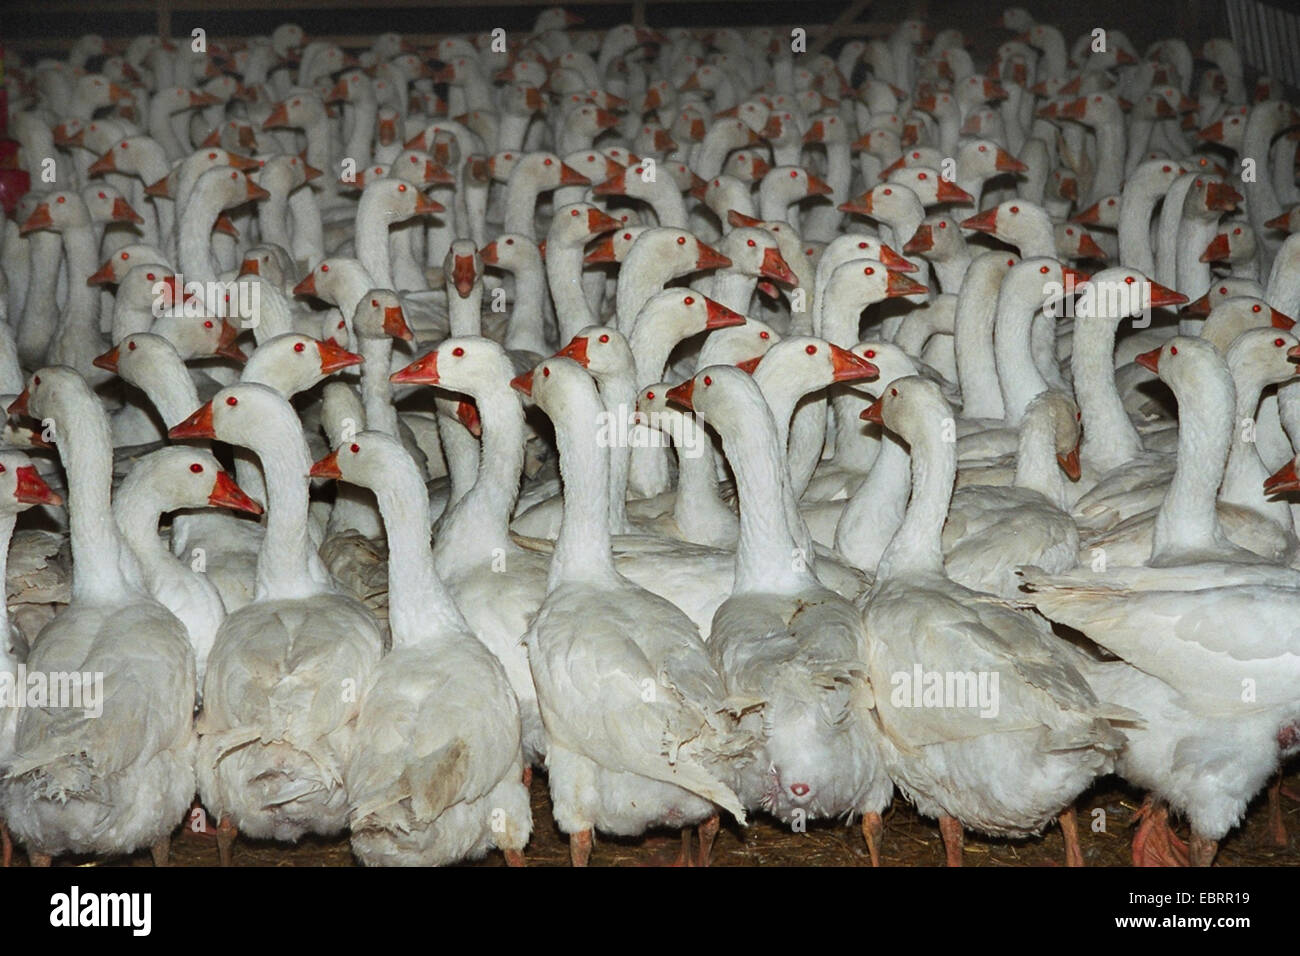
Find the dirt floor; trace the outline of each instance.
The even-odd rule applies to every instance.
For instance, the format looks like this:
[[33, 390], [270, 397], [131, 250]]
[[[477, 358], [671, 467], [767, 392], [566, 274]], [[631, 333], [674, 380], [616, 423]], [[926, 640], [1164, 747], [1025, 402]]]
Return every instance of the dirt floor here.
[[[832, 823], [811, 824], [806, 833], [794, 833], [759, 814], [748, 828], [725, 824], [714, 845], [714, 866], [866, 866], [869, 862], [859, 827]], [[1134, 814], [1141, 802], [1141, 794], [1124, 789], [1116, 778], [1107, 777], [1082, 797], [1078, 804], [1079, 828], [1086, 861], [1091, 866], [1129, 866]], [[1252, 803], [1246, 821], [1223, 842], [1215, 864], [1221, 866], [1300, 866], [1300, 803], [1283, 795], [1283, 816], [1291, 835], [1286, 847], [1275, 846], [1268, 830], [1266, 801], [1263, 794]], [[886, 819], [881, 861], [888, 866], [941, 866], [945, 860], [936, 822], [920, 818], [903, 799], [897, 797]], [[239, 839], [234, 852], [235, 866], [355, 866], [347, 839], [308, 839], [295, 846]], [[1064, 843], [1055, 826], [1040, 838], [1026, 841], [991, 840], [967, 833], [964, 860], [966, 866], [1056, 866], [1064, 864]], [[678, 833], [660, 831], [637, 840], [598, 838], [590, 860], [593, 866], [653, 866], [673, 864], [682, 843]], [[532, 784], [534, 834], [526, 854], [529, 866], [562, 866], [568, 864], [567, 840], [553, 825], [545, 775], [538, 773]], [[214, 839], [179, 832], [172, 842], [171, 863], [178, 866], [209, 866], [218, 863]], [[149, 853], [143, 852], [102, 862], [68, 857], [54, 861], [56, 866], [150, 866]], [[1300, 767], [1285, 779], [1286, 788], [1300, 793]], [[1104, 811], [1105, 828], [1099, 832], [1092, 830], [1097, 808]], [[504, 866], [499, 852], [474, 865]], [[28, 865], [24, 853], [15, 851], [15, 866]], [[1187, 825], [1179, 823], [1175, 828], [1180, 837], [1187, 839]]]

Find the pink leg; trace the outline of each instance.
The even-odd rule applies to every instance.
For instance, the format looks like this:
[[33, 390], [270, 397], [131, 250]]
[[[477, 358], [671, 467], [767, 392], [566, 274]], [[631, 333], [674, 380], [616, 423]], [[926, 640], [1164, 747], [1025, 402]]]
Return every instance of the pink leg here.
[[864, 814], [861, 824], [862, 831], [873, 867], [880, 867], [880, 847], [883, 840], [883, 822], [881, 814], [874, 812]]
[[941, 834], [945, 847], [947, 862], [948, 867], [960, 867], [964, 864], [962, 859], [964, 842], [963, 828], [960, 822], [951, 816], [941, 816], [939, 820]]
[[587, 867], [592, 850], [593, 834], [591, 828], [570, 835], [570, 848], [572, 865], [576, 867]]
[[1064, 838], [1066, 853], [1066, 867], [1082, 867], [1086, 865], [1080, 843], [1076, 808], [1072, 806], [1061, 813], [1059, 820]]
[[695, 863], [701, 867], [709, 867], [713, 845], [720, 828], [720, 815], [716, 813], [698, 825], [700, 849]]

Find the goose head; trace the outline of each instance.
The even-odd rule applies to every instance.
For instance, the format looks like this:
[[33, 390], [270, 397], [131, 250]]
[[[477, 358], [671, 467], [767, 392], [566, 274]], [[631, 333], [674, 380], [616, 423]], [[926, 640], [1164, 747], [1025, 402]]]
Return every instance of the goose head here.
[[329, 257], [317, 264], [291, 291], [295, 296], [306, 295], [314, 296], [336, 307], [347, 298], [346, 292], [350, 289], [361, 292], [373, 283], [364, 267], [358, 260], [349, 257]]
[[881, 183], [851, 201], [839, 205], [839, 211], [869, 216], [885, 223], [906, 221], [910, 217], [923, 218], [924, 210], [922, 202], [910, 188], [902, 184]]
[[472, 336], [447, 338], [438, 347], [390, 376], [390, 381], [396, 384], [412, 384], [438, 386], [443, 389], [477, 397], [489, 388], [501, 389], [515, 376], [513, 364], [509, 356], [499, 344], [489, 339]]
[[1249, 296], [1261, 298], [1265, 291], [1257, 280], [1241, 277], [1229, 276], [1223, 277], [1212, 283], [1206, 293], [1186, 306], [1180, 311], [1185, 315], [1204, 317], [1210, 315], [1213, 309], [1226, 299], [1235, 296]]
[[161, 513], [184, 508], [219, 507], [260, 515], [263, 511], [262, 506], [244, 492], [221, 466], [213, 454], [205, 449], [188, 446], [178, 446], [158, 449], [137, 461], [123, 482], [123, 488], [144, 483], [149, 489]]
[[522, 177], [534, 184], [541, 191], [551, 190], [562, 186], [590, 186], [591, 180], [564, 164], [558, 156], [550, 152], [538, 151], [525, 154], [519, 161], [510, 175], [510, 182], [516, 181], [516, 177]]
[[1238, 392], [1253, 395], [1269, 385], [1278, 384], [1293, 379], [1300, 370], [1300, 339], [1291, 332], [1270, 328], [1252, 328], [1240, 333], [1227, 350], [1226, 357]]
[[787, 338], [768, 349], [755, 364], [743, 363], [745, 371], [750, 371], [761, 385], [769, 388], [774, 386], [802, 395], [839, 383], [871, 381], [879, 377], [879, 370], [872, 362], [849, 350], [838, 347], [824, 340], [808, 336], [796, 336]]
[[913, 446], [933, 441], [940, 433], [939, 423], [952, 416], [951, 407], [944, 397], [938, 384], [916, 375], [896, 379], [881, 390], [880, 397], [859, 415], [862, 420], [881, 424]]
[[167, 340], [184, 360], [217, 356], [230, 359], [242, 365], [248, 358], [235, 343], [242, 330], [224, 319], [212, 317], [172, 317], [165, 315], [155, 320], [150, 332]]
[[78, 193], [70, 191], [56, 191], [48, 194], [36, 204], [33, 210], [20, 227], [19, 234], [24, 235], [36, 230], [47, 230], [61, 233], [68, 229], [89, 227], [92, 221], [90, 212], [85, 202]]
[[798, 280], [781, 254], [777, 241], [769, 230], [755, 227], [738, 227], [725, 234], [719, 244], [719, 251], [732, 261], [731, 270], [751, 277], [762, 278], [792, 286], [798, 286]]
[[358, 103], [367, 103], [375, 100], [375, 92], [371, 78], [359, 70], [351, 70], [342, 74], [323, 99], [324, 104], [347, 102]]
[[639, 126], [632, 143], [633, 148], [640, 154], [660, 156], [675, 151], [679, 146], [665, 127], [656, 119], [648, 119]]
[[555, 211], [547, 238], [548, 243], [566, 243], [580, 246], [595, 237], [619, 228], [622, 223], [591, 203], [581, 202], [562, 206]]
[[881, 170], [881, 176], [885, 178], [889, 177], [896, 171], [913, 166], [922, 166], [937, 170], [941, 165], [944, 157], [939, 149], [928, 146], [912, 146], [901, 153], [895, 161]]
[[[581, 150], [565, 155], [564, 163], [593, 182], [600, 183], [615, 179], [623, 174], [624, 166], [601, 150], [593, 149]], [[631, 158], [625, 151], [621, 151], [624, 158]]]
[[241, 374], [241, 381], [261, 383], [272, 387], [285, 396], [293, 395], [312, 387], [330, 375], [349, 367], [362, 364], [362, 357], [343, 348], [332, 339], [320, 340], [291, 331], [269, 339], [256, 348]]
[[361, 190], [374, 181], [388, 177], [391, 171], [390, 164], [377, 163], [357, 170], [347, 179], [339, 179], [339, 185], [344, 188]]
[[257, 184], [268, 191], [272, 189], [285, 194], [322, 175], [321, 171], [309, 166], [303, 157], [291, 154], [279, 154], [260, 161], [262, 166], [251, 174]]
[[287, 278], [294, 265], [292, 258], [281, 246], [273, 243], [264, 243], [252, 247], [245, 252], [239, 271], [239, 276], [250, 275], [258, 275], [278, 288], [285, 288]]
[[734, 365], [759, 358], [782, 339], [780, 334], [768, 324], [756, 319], [746, 318], [744, 324], [721, 329], [708, 335], [702, 346], [697, 365], [702, 368], [712, 365]]
[[851, 352], [877, 369], [877, 376], [873, 379], [864, 379], [856, 381], [853, 388], [874, 397], [879, 396], [883, 389], [897, 379], [918, 374], [918, 363], [902, 349], [892, 343], [875, 340], [867, 340], [852, 346]]
[[1254, 231], [1243, 219], [1225, 221], [1225, 228], [1214, 237], [1199, 258], [1202, 262], [1236, 264], [1254, 259], [1256, 251], [1256, 243]]
[[1252, 295], [1223, 297], [1211, 310], [1201, 330], [1201, 337], [1209, 341], [1226, 354], [1231, 344], [1247, 329], [1262, 328], [1280, 331], [1291, 331], [1295, 325], [1295, 319], [1273, 308], [1262, 299]]
[[[961, 235], [959, 221], [948, 213], [929, 216], [918, 227], [916, 233], [903, 245], [903, 252], [912, 255], [921, 255], [934, 262], [949, 261], [967, 254], [966, 239]], [[881, 255], [868, 257], [881, 258], [885, 265], [890, 266]]]
[[369, 208], [377, 210], [381, 220], [390, 225], [418, 216], [446, 212], [442, 204], [430, 199], [411, 183], [395, 178], [389, 177], [367, 182], [363, 190], [362, 202]]
[[451, 243], [443, 262], [443, 273], [447, 280], [449, 290], [453, 289], [460, 298], [467, 298], [481, 282], [483, 271], [483, 264], [476, 244], [470, 239], [457, 239]]
[[1010, 199], [990, 209], [961, 221], [961, 227], [987, 233], [1017, 248], [1026, 246], [1047, 248], [1049, 243], [1054, 245], [1051, 219], [1040, 205], [1021, 199]]
[[730, 154], [724, 163], [721, 172], [726, 175], [734, 177], [744, 183], [752, 184], [762, 181], [771, 170], [771, 166], [766, 159], [758, 150], [746, 149], [740, 149]]
[[1122, 201], [1122, 197], [1118, 195], [1111, 195], [1102, 198], [1096, 203], [1074, 216], [1070, 221], [1082, 225], [1095, 225], [1112, 229], [1118, 227]]
[[829, 195], [832, 191], [830, 186], [823, 180], [797, 166], [777, 166], [770, 169], [763, 178], [761, 187], [765, 193], [772, 193], [779, 197], [782, 203], [792, 203], [806, 198]]
[[564, 356], [552, 356], [539, 364], [536, 368], [513, 379], [510, 386], [529, 398], [559, 426], [564, 425], [577, 428], [584, 426], [573, 418], [573, 413], [580, 409], [588, 409], [599, 415], [602, 410], [594, 379], [576, 362]]
[[277, 103], [261, 125], [266, 130], [281, 128], [306, 128], [325, 121], [327, 117], [325, 106], [321, 96], [312, 90], [299, 89], [289, 97]]
[[284, 435], [291, 435], [302, 428], [296, 413], [285, 397], [269, 386], [250, 382], [240, 382], [222, 389], [186, 419], [167, 431], [170, 439], [215, 439], [231, 444], [256, 450], [265, 449], [282, 442]]
[[615, 329], [597, 325], [592, 325], [580, 331], [555, 355], [572, 359], [589, 372], [601, 384], [615, 377], [629, 378], [635, 376], [635, 364], [633, 354], [626, 338]]
[[1080, 259], [1085, 258], [1105, 261], [1108, 257], [1104, 250], [1098, 245], [1092, 235], [1082, 226], [1075, 223], [1055, 223], [1053, 229], [1057, 255], [1064, 259]]
[[829, 145], [842, 145], [849, 142], [849, 129], [837, 112], [828, 111], [815, 114], [803, 138], [804, 144], [821, 143]]
[[1056, 389], [1048, 389], [1033, 398], [1026, 407], [1022, 424], [1022, 431], [1041, 419], [1044, 424], [1051, 429], [1052, 441], [1057, 463], [1072, 482], [1080, 478], [1079, 446], [1082, 434], [1081, 411], [1073, 399]]
[[1207, 392], [1212, 383], [1225, 383], [1231, 407], [1231, 377], [1225, 357], [1213, 344], [1202, 339], [1176, 335], [1160, 347], [1136, 356], [1136, 362], [1156, 375], [1173, 390], [1181, 405], [1193, 396]]
[[93, 222], [103, 224], [117, 222], [143, 224], [144, 220], [130, 205], [117, 188], [107, 184], [92, 184], [81, 189], [81, 196], [87, 207]]
[[22, 512], [35, 505], [62, 505], [63, 499], [49, 487], [39, 475], [30, 458], [24, 453], [15, 449], [0, 450], [0, 513], [13, 515]]
[[269, 198], [270, 194], [255, 183], [241, 170], [223, 166], [209, 169], [200, 176], [196, 182], [194, 189], [195, 196], [203, 195], [210, 197], [217, 202], [219, 209], [229, 209], [248, 201]]
[[395, 459], [407, 458], [408, 454], [399, 441], [383, 433], [367, 430], [357, 433], [351, 440], [341, 444], [322, 459], [312, 464], [309, 473], [310, 477], [340, 480], [363, 487], [374, 489], [382, 488], [388, 485]]
[[358, 337], [376, 339], [391, 337], [409, 342], [414, 336], [405, 319], [401, 301], [396, 292], [388, 289], [370, 289], [358, 302], [352, 320], [352, 327]]
[[935, 168], [917, 165], [903, 167], [890, 174], [888, 182], [908, 187], [926, 207], [943, 203], [955, 203], [961, 205], [974, 205], [974, 198], [968, 193], [940, 175]]
[[170, 310], [183, 296], [187, 300], [194, 296], [177, 287], [177, 276], [171, 269], [158, 263], [149, 263], [133, 267], [121, 278], [114, 300], [115, 310], [129, 310], [152, 313], [156, 304], [158, 311]]
[[116, 140], [88, 169], [88, 175], [94, 176], [109, 172], [118, 172], [128, 174], [135, 174], [139, 172], [139, 162], [158, 150], [157, 142], [145, 134], [137, 134]]

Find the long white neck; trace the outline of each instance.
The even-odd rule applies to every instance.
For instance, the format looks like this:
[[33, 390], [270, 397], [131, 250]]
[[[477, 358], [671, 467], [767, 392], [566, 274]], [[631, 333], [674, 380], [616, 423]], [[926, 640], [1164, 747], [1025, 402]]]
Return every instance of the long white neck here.
[[563, 516], [549, 571], [548, 592], [570, 582], [584, 583], [599, 582], [613, 584], [620, 580], [613, 563], [607, 502], [609, 483], [609, 451], [598, 442], [598, 421], [604, 409], [593, 386], [573, 393], [573, 401], [555, 427], [564, 492]]
[[583, 328], [596, 323], [596, 319], [588, 304], [582, 288], [582, 270], [584, 254], [582, 246], [557, 241], [548, 243], [545, 265], [549, 288], [554, 305], [562, 342], [567, 342]]
[[879, 451], [868, 475], [843, 508], [835, 533], [835, 550], [853, 566], [867, 572], [875, 571], [884, 552], [902, 521], [908, 501], [911, 461], [907, 448], [895, 435], [885, 430], [879, 442]]
[[358, 347], [364, 360], [361, 369], [361, 394], [368, 429], [385, 434], [395, 439], [399, 438], [397, 413], [392, 403], [392, 391], [389, 379], [393, 346], [392, 339], [385, 335], [377, 337], [358, 336]]
[[942, 437], [940, 427], [917, 429], [916, 439], [911, 448], [911, 498], [901, 524], [881, 557], [877, 568], [876, 581], [905, 580], [919, 576], [943, 576], [944, 570], [941, 537], [951, 500], [956, 471], [956, 445]]
[[547, 352], [544, 331], [542, 304], [546, 293], [545, 276], [539, 256], [529, 256], [515, 273], [515, 299], [504, 344], [506, 349], [530, 351], [540, 355]]
[[1004, 419], [1005, 411], [996, 363], [994, 344], [994, 332], [998, 303], [998, 289], [1007, 272], [1006, 259], [1000, 252], [989, 252], [976, 259], [968, 270], [958, 295], [955, 317], [955, 349], [957, 374], [963, 402], [963, 415], [968, 418]]
[[1005, 283], [998, 299], [994, 336], [994, 348], [998, 378], [1005, 410], [1004, 419], [1008, 425], [1018, 426], [1030, 401], [1049, 387], [1034, 361], [1031, 346], [1031, 327], [1039, 302], [1023, 295], [1023, 283]]
[[1226, 364], [1220, 362], [1206, 367], [1192, 394], [1177, 394], [1180, 416], [1176, 470], [1155, 520], [1151, 565], [1179, 563], [1186, 554], [1200, 554], [1224, 547], [1227, 542], [1220, 527], [1216, 507], [1216, 493], [1224, 474], [1232, 432], [1236, 393]]
[[308, 533], [308, 513], [309, 473], [312, 462], [301, 426], [291, 407], [287, 402], [261, 432], [257, 443], [247, 446], [258, 456], [265, 479], [267, 503], [266, 530], [258, 560], [256, 595], [258, 601], [306, 598], [335, 590], [333, 583], [318, 556]]
[[498, 550], [505, 552], [512, 549], [507, 525], [517, 499], [524, 462], [524, 414], [522, 406], [501, 377], [498, 382], [486, 383], [473, 394], [482, 425], [481, 451], [476, 479], [472, 487], [449, 513], [440, 529], [436, 550], [439, 567], [446, 573], [459, 564], [468, 566], [491, 560]]
[[1047, 406], [1039, 406], [1026, 415], [1021, 424], [1017, 452], [1014, 486], [1035, 491], [1064, 511], [1067, 507], [1064, 483], [1055, 450], [1055, 424]]
[[413, 462], [395, 442], [389, 449], [382, 479], [372, 486], [384, 524], [389, 548], [389, 621], [394, 647], [435, 646], [445, 641], [466, 639], [469, 629], [450, 593], [437, 573], [429, 539], [430, 515], [427, 491]]

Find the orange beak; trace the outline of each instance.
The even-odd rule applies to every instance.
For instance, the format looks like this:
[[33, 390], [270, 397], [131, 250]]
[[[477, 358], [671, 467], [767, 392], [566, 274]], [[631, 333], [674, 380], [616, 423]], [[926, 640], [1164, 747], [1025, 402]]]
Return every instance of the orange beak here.
[[20, 228], [20, 235], [25, 235], [29, 232], [41, 229], [53, 228], [53, 223], [49, 205], [43, 202], [38, 204]]
[[111, 212], [111, 220], [119, 222], [132, 222], [138, 224], [143, 224], [144, 220], [122, 197], [116, 197]]
[[226, 234], [234, 238], [239, 238], [239, 232], [230, 219], [226, 215], [220, 214], [214, 223], [212, 231]]
[[668, 401], [679, 405], [687, 409], [693, 410], [692, 398], [693, 400], [694, 379], [692, 378], [668, 390], [665, 396]]
[[585, 368], [589, 366], [588, 345], [588, 338], [584, 336], [575, 336], [572, 340], [555, 354], [558, 357], [566, 357], [573, 360]]
[[1264, 483], [1265, 493], [1269, 495], [1300, 490], [1300, 474], [1297, 474], [1296, 465], [1294, 459], [1287, 463], [1275, 473], [1267, 478]]
[[111, 149], [100, 157], [89, 167], [87, 171], [89, 175], [98, 175], [103, 173], [116, 171], [115, 155]]
[[1090, 258], [1102, 260], [1107, 259], [1107, 255], [1095, 241], [1091, 236], [1085, 233], [1081, 236], [1078, 249], [1079, 256], [1085, 258]]
[[874, 208], [873, 193], [869, 190], [860, 196], [838, 206], [838, 211], [871, 216]]
[[610, 262], [616, 261], [614, 245], [614, 240], [612, 236], [604, 236], [591, 246], [584, 259], [584, 264], [590, 264]]
[[1230, 256], [1229, 236], [1225, 233], [1219, 233], [1210, 243], [1200, 257], [1200, 262], [1207, 263], [1225, 260]]
[[997, 211], [996, 207], [960, 222], [960, 227], [992, 234], [996, 232]]
[[752, 376], [756, 371], [764, 356], [760, 355], [736, 363], [736, 367], [741, 370]]
[[260, 265], [257, 259], [249, 258], [242, 261], [238, 276], [253, 275], [260, 275]]
[[766, 278], [793, 286], [798, 286], [798, 280], [776, 247], [769, 247], [765, 250], [760, 269], [760, 274]]
[[697, 240], [697, 259], [695, 265], [695, 270], [701, 270], [717, 268], [726, 268], [732, 265], [731, 260], [714, 249]]
[[922, 224], [904, 246], [904, 252], [911, 254], [921, 253], [933, 249], [933, 240], [932, 227], [928, 224]]
[[280, 103], [275, 106], [271, 113], [263, 123], [263, 129], [271, 129], [288, 127], [290, 124], [286, 103]]
[[871, 363], [851, 352], [835, 345], [831, 344], [830, 348], [833, 373], [833, 381], [838, 382], [858, 381], [879, 378], [879, 369]]
[[19, 466], [15, 472], [16, 478], [15, 499], [21, 503], [35, 505], [40, 504], [53, 505], [57, 506], [63, 504], [63, 499], [56, 493], [41, 479], [34, 466]]
[[1187, 297], [1173, 290], [1154, 282], [1149, 282], [1150, 296], [1150, 307], [1173, 307], [1187, 302]]
[[1271, 323], [1272, 327], [1280, 330], [1289, 331], [1295, 326], [1296, 320], [1275, 309], [1271, 309]]
[[886, 297], [897, 297], [928, 293], [928, 288], [912, 279], [904, 273], [900, 271], [887, 270], [886, 285]]
[[263, 512], [262, 506], [245, 493], [226, 472], [222, 471], [217, 473], [216, 479], [208, 501], [211, 506], [224, 507], [257, 515]]
[[119, 348], [116, 345], [107, 352], [93, 359], [92, 364], [97, 367], [114, 374], [118, 373], [119, 353]]
[[437, 365], [437, 351], [434, 350], [390, 375], [390, 382], [400, 384], [410, 384], [433, 385], [439, 384]]
[[887, 270], [905, 272], [918, 272], [918, 266], [897, 253], [882, 242], [880, 260]]
[[531, 370], [511, 380], [510, 386], [525, 395], [531, 397], [532, 393], [533, 379], [533, 373]]
[[883, 425], [882, 407], [883, 397], [873, 402], [874, 403], [862, 411], [859, 416], [861, 420]]
[[157, 198], [171, 198], [171, 189], [168, 176], [165, 176], [157, 181], [147, 186], [144, 191], [145, 195]]
[[454, 259], [452, 274], [454, 288], [461, 298], [467, 298], [472, 291], [477, 280], [477, 272], [474, 262], [474, 257], [457, 255]]
[[970, 205], [974, 205], [974, 199], [969, 193], [945, 179], [940, 178], [937, 190], [937, 198], [939, 202], [949, 202]]
[[591, 185], [589, 179], [566, 164], [560, 163], [560, 184], [566, 186], [580, 186]]
[[412, 332], [405, 320], [403, 310], [400, 305], [384, 307], [383, 331], [391, 337], [410, 342], [414, 337]]
[[995, 168], [1000, 172], [1024, 172], [1028, 170], [1028, 166], [1002, 149], [998, 147], [995, 162]]
[[1079, 458], [1079, 450], [1077, 446], [1066, 455], [1057, 455], [1058, 463], [1068, 478], [1072, 481], [1078, 481], [1081, 476], [1081, 470]]
[[705, 301], [706, 313], [706, 330], [714, 330], [743, 325], [747, 321], [745, 316], [711, 299], [706, 297]]
[[338, 450], [336, 449], [312, 465], [309, 471], [309, 477], [336, 479], [341, 479], [342, 475], [337, 463], [338, 459]]
[[320, 357], [321, 374], [328, 375], [346, 368], [360, 364], [364, 361], [362, 357], [343, 348], [331, 337], [323, 341], [317, 340], [317, 346]]
[[179, 439], [216, 438], [213, 417], [213, 408], [210, 400], [182, 422], [168, 430], [168, 438]]
[[1225, 183], [1211, 182], [1206, 186], [1206, 205], [1208, 209], [1218, 211], [1233, 211], [1238, 203], [1243, 202], [1243, 196]]
[[1161, 348], [1156, 348], [1147, 352], [1141, 353], [1135, 357], [1135, 361], [1140, 365], [1155, 374], [1159, 374], [1158, 370]]
[[594, 186], [592, 190], [593, 195], [603, 196], [616, 195], [626, 195], [626, 184], [622, 175], [619, 174], [604, 181]]
[[116, 282], [112, 266], [112, 261], [109, 260], [87, 279], [87, 285], [101, 285]]
[[432, 214], [441, 213], [445, 211], [445, 207], [440, 203], [430, 199], [422, 193], [417, 193], [417, 199], [413, 215]]
[[833, 191], [829, 184], [823, 180], [811, 174], [808, 177], [808, 196], [825, 195], [830, 195]]

